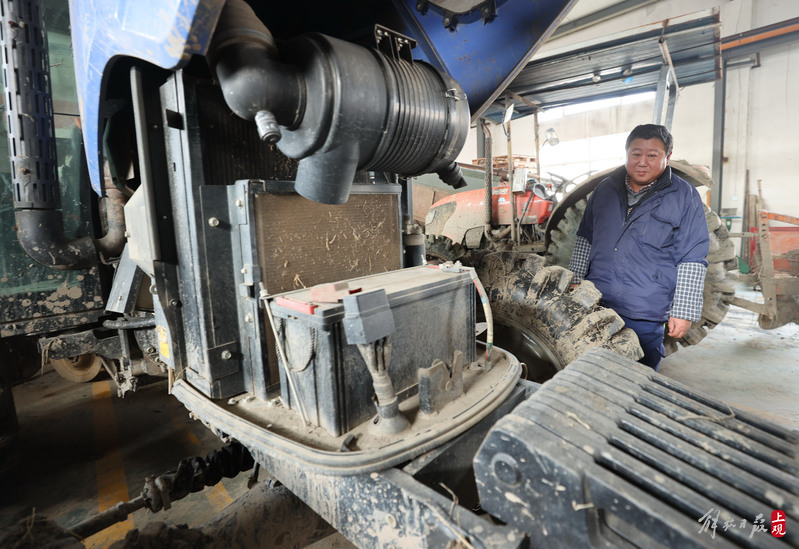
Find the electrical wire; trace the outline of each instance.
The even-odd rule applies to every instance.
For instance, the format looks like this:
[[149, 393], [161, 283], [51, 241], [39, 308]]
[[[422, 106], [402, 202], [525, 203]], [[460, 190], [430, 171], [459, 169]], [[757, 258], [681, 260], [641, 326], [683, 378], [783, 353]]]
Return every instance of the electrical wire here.
[[[478, 292], [486, 319], [487, 330], [486, 331], [486, 349], [485, 360], [486, 362], [485, 369], [490, 371], [491, 365], [491, 356], [493, 347], [494, 329], [493, 317], [486, 291], [482, 283], [479, 279], [474, 268], [469, 268], [460, 266], [460, 268], [467, 270]], [[426, 265], [430, 268], [441, 269], [443, 265]]]
[[281, 339], [276, 329], [273, 314], [270, 307], [268, 298], [263, 294], [265, 288], [261, 282], [262, 292], [261, 298], [264, 304], [273, 334], [275, 338], [276, 350], [280, 358], [284, 362], [287, 380], [288, 380], [291, 393], [297, 402], [303, 421], [307, 426], [310, 422], [302, 400], [298, 397], [298, 391], [293, 378], [293, 373], [288, 363], [286, 354], [282, 344]]

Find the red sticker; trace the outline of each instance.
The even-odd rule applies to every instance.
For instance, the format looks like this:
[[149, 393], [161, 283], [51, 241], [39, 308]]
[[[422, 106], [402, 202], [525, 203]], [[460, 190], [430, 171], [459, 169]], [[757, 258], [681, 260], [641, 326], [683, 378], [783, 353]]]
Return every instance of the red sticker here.
[[771, 532], [772, 536], [777, 537], [783, 537], [786, 533], [786, 517], [784, 511], [780, 510], [774, 510], [771, 514]]

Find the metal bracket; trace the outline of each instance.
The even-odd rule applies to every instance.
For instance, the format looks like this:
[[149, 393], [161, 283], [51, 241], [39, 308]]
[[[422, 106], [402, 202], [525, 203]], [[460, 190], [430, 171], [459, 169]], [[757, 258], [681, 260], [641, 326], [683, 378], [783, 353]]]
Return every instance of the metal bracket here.
[[[670, 129], [673, 119], [677, 96], [677, 91], [676, 78], [673, 74], [673, 68], [667, 64], [663, 64], [660, 70], [656, 94], [653, 121], [654, 124], [662, 124]], [[666, 111], [665, 122], [663, 122], [663, 108], [666, 101], [666, 94], [668, 91], [668, 102]], [[673, 85], [669, 83], [671, 77], [674, 81]]]
[[677, 96], [679, 89], [676, 73], [668, 48], [666, 39], [662, 36], [659, 41], [659, 45], [664, 62], [659, 74], [656, 96], [653, 123], [657, 124], [661, 124], [663, 113], [663, 108], [665, 101], [666, 92], [668, 89], [668, 103], [664, 126], [670, 129], [672, 125]]
[[82, 332], [70, 334], [62, 334], [52, 338], [42, 337], [38, 342], [41, 351], [47, 350], [48, 357], [54, 359], [68, 358], [90, 353], [98, 354], [112, 359], [123, 357], [121, 340], [118, 334], [108, 331], [109, 337], [98, 339], [94, 329]]
[[374, 33], [376, 46], [379, 51], [388, 57], [395, 60], [403, 60], [409, 63], [413, 61], [411, 50], [416, 47], [416, 41], [409, 37], [387, 28], [380, 25], [375, 25]]
[[463, 395], [463, 352], [455, 350], [451, 368], [442, 361], [437, 359], [427, 368], [423, 368], [418, 371], [420, 407], [421, 413], [432, 414], [440, 411], [450, 402]]

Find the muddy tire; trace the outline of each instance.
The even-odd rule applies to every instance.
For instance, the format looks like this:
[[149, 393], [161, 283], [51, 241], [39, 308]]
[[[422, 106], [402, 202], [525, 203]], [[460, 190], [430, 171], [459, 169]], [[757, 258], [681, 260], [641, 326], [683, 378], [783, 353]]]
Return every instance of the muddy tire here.
[[573, 205], [567, 209], [563, 217], [553, 230], [552, 228], [549, 236], [550, 240], [545, 255], [548, 264], [561, 266], [565, 268], [568, 268], [578, 228], [586, 208], [589, 195], [580, 199]]
[[99, 373], [103, 369], [101, 357], [91, 353], [63, 359], [51, 359], [50, 361], [56, 372], [64, 378], [72, 382], [79, 383], [91, 382]]
[[[667, 356], [679, 349], [678, 343], [684, 347], [697, 344], [707, 335], [709, 329], [713, 328], [723, 320], [729, 308], [729, 302], [734, 296], [738, 277], [734, 243], [729, 237], [729, 233], [717, 214], [705, 206], [705, 212], [710, 240], [707, 274], [704, 287], [702, 316], [699, 321], [693, 323], [687, 334], [681, 340], [666, 336], [664, 343]], [[550, 233], [550, 242], [546, 253], [547, 263], [568, 268], [577, 230], [587, 204], [587, 197], [579, 200], [567, 210], [563, 218]]]
[[456, 261], [467, 255], [467, 250], [463, 245], [453, 242], [450, 238], [440, 235], [427, 235], [425, 238], [425, 254], [428, 261], [446, 262], [447, 261]]
[[590, 348], [603, 347], [635, 360], [643, 355], [636, 336], [613, 310], [599, 306], [600, 292], [589, 282], [583, 283], [573, 291], [569, 288], [574, 274], [560, 266], [547, 266], [543, 256], [512, 252], [498, 252], [485, 256], [477, 269], [490, 301], [494, 322], [495, 344], [511, 352], [528, 367], [528, 379], [541, 382], [549, 378]]

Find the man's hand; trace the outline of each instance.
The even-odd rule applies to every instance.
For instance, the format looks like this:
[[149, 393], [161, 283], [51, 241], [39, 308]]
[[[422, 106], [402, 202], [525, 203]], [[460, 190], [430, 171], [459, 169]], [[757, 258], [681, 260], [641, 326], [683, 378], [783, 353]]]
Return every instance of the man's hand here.
[[676, 339], [682, 338], [686, 334], [689, 329], [691, 325], [691, 321], [674, 317], [670, 317], [668, 323], [668, 335]]

